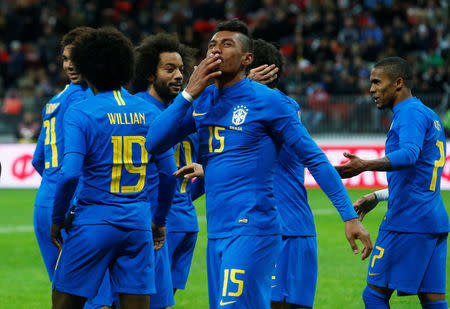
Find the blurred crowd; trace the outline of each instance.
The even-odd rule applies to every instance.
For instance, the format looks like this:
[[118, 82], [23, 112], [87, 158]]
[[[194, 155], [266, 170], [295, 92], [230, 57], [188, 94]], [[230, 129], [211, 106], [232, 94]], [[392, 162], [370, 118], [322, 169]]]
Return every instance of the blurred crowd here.
[[[335, 96], [359, 95], [363, 104], [368, 97], [370, 66], [383, 57], [398, 55], [410, 61], [414, 74], [414, 95], [449, 93], [450, 57], [449, 5], [447, 0], [402, 1], [398, 0], [366, 0], [362, 1], [344, 0], [177, 0], [2, 0], [0, 6], [0, 133], [2, 120], [8, 127], [13, 120], [17, 137], [27, 141], [36, 139], [39, 131], [40, 113], [45, 103], [68, 82], [61, 68], [60, 40], [65, 33], [76, 26], [83, 25], [95, 27], [110, 25], [116, 27], [123, 32], [137, 45], [146, 35], [163, 31], [176, 33], [182, 42], [199, 49], [199, 60], [204, 54], [208, 41], [217, 22], [227, 19], [238, 18], [248, 23], [253, 38], [261, 38], [279, 46], [285, 58], [281, 88], [290, 95], [302, 99], [305, 109], [319, 112], [320, 120], [331, 116], [323, 110], [329, 109]], [[334, 106], [345, 116], [358, 109], [357, 102], [346, 102], [345, 106]]]

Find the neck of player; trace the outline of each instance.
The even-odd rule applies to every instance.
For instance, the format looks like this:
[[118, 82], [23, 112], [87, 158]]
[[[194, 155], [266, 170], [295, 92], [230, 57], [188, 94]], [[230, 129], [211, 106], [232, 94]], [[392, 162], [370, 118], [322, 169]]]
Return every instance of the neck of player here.
[[216, 86], [218, 89], [222, 89], [231, 86], [236, 83], [242, 80], [246, 77], [245, 72], [245, 70], [242, 70], [237, 73], [231, 74], [227, 74], [222, 72], [222, 74], [220, 78], [216, 78], [215, 82]]

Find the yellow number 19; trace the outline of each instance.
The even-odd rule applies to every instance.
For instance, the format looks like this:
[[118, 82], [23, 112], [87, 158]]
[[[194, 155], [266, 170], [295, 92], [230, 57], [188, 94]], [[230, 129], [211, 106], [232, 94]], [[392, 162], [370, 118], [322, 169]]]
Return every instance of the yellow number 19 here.
[[436, 141], [436, 145], [439, 149], [440, 153], [440, 159], [435, 161], [433, 171], [432, 178], [430, 186], [430, 191], [435, 191], [436, 184], [437, 180], [437, 171], [439, 167], [443, 167], [445, 162], [445, 160], [443, 142], [442, 142], [438, 140]]
[[[143, 189], [145, 184], [146, 166], [148, 162], [148, 154], [145, 148], [145, 137], [141, 136], [111, 136], [111, 142], [113, 145], [113, 163], [111, 184], [110, 191], [114, 193], [122, 192], [123, 193], [130, 193], [139, 192]], [[139, 174], [139, 180], [135, 186], [121, 186], [120, 182], [123, 164], [129, 173], [135, 174]], [[135, 166], [132, 161], [132, 152], [133, 144], [138, 144], [141, 148], [141, 166]]]

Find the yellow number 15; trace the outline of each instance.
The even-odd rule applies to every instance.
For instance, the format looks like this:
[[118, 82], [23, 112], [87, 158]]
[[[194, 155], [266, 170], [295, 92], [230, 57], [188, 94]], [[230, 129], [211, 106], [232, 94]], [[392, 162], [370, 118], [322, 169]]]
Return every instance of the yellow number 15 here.
[[439, 149], [440, 153], [440, 159], [435, 161], [433, 171], [432, 178], [430, 186], [430, 191], [435, 191], [436, 184], [437, 180], [437, 171], [439, 167], [443, 167], [445, 162], [444, 149], [443, 142], [438, 140], [436, 141], [436, 145]]
[[[145, 137], [141, 136], [111, 136], [111, 142], [113, 145], [113, 163], [111, 183], [110, 191], [114, 193], [122, 192], [123, 193], [130, 193], [139, 192], [143, 189], [145, 184], [146, 168], [148, 161], [148, 154], [145, 148]], [[122, 174], [122, 168], [123, 164], [128, 172], [134, 174], [139, 174], [139, 179], [136, 185], [132, 186], [121, 186], [120, 182]], [[132, 154], [133, 144], [137, 144], [140, 145], [141, 151], [141, 166], [135, 166], [132, 161]]]

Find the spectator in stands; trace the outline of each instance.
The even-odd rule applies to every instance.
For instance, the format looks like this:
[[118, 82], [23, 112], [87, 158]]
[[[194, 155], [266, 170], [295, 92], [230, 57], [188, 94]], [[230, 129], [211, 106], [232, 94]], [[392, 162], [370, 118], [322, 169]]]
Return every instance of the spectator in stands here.
[[16, 136], [19, 143], [36, 143], [39, 135], [40, 129], [40, 122], [36, 118], [35, 114], [29, 112], [25, 112], [22, 120], [19, 124], [16, 131]]

